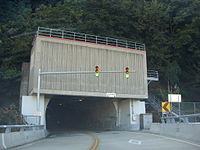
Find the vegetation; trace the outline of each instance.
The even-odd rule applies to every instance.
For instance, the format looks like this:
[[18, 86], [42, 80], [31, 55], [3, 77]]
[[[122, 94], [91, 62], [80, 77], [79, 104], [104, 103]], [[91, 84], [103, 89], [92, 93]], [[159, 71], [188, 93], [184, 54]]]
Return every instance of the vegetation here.
[[119, 38], [145, 43], [147, 50], [148, 68], [158, 70], [160, 75], [160, 82], [151, 84], [154, 88], [149, 89], [151, 93], [165, 97], [168, 92], [177, 93], [182, 93], [184, 101], [195, 101], [199, 100], [200, 86], [200, 13], [200, 1], [198, 0], [111, 0], [10, 0], [0, 1], [0, 97], [0, 107], [12, 104], [18, 105], [21, 66], [22, 62], [28, 62], [30, 58], [31, 43], [34, 37], [33, 31], [36, 31], [38, 26], [54, 28], [58, 28], [75, 31]]

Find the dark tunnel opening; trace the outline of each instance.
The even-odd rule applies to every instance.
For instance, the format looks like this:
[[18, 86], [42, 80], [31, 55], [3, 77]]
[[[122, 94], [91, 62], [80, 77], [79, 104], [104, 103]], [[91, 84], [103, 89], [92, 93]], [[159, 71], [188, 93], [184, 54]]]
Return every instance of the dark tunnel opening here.
[[64, 130], [86, 130], [103, 129], [114, 128], [116, 123], [116, 111], [112, 100], [103, 98], [80, 97], [61, 96], [54, 96], [50, 101], [47, 107], [46, 114], [46, 120], [47, 128], [49, 131]]

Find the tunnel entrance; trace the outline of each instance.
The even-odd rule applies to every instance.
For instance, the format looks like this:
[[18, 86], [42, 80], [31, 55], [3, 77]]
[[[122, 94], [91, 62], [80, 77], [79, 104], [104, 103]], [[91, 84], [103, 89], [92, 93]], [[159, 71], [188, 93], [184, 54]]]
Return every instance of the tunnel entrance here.
[[103, 98], [83, 97], [58, 96], [54, 96], [50, 101], [47, 107], [46, 114], [46, 119], [47, 129], [50, 130], [79, 130], [77, 129], [84, 130], [94, 130], [111, 129], [115, 128], [116, 124], [116, 110], [113, 103], [114, 100], [110, 99]]

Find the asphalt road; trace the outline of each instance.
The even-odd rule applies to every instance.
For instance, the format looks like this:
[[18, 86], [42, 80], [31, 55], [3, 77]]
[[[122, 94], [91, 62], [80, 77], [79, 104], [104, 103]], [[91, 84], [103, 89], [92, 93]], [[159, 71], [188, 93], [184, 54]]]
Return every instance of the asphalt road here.
[[13, 148], [10, 150], [112, 150], [166, 150], [200, 150], [200, 144], [197, 144], [185, 141], [167, 137], [152, 134], [140, 132], [117, 131], [99, 132], [71, 132], [67, 131], [69, 132], [58, 132], [51, 135], [48, 138], [44, 139], [25, 145]]

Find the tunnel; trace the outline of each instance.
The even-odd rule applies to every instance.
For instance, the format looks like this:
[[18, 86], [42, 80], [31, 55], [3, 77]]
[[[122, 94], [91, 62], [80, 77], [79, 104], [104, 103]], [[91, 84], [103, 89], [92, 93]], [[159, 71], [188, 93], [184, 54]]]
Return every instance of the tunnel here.
[[52, 97], [47, 107], [46, 112], [46, 121], [47, 129], [51, 131], [62, 130], [107, 130], [115, 128], [116, 124], [116, 110], [114, 104], [114, 100], [107, 98], [83, 97], [60, 96], [55, 96], [53, 97]]

